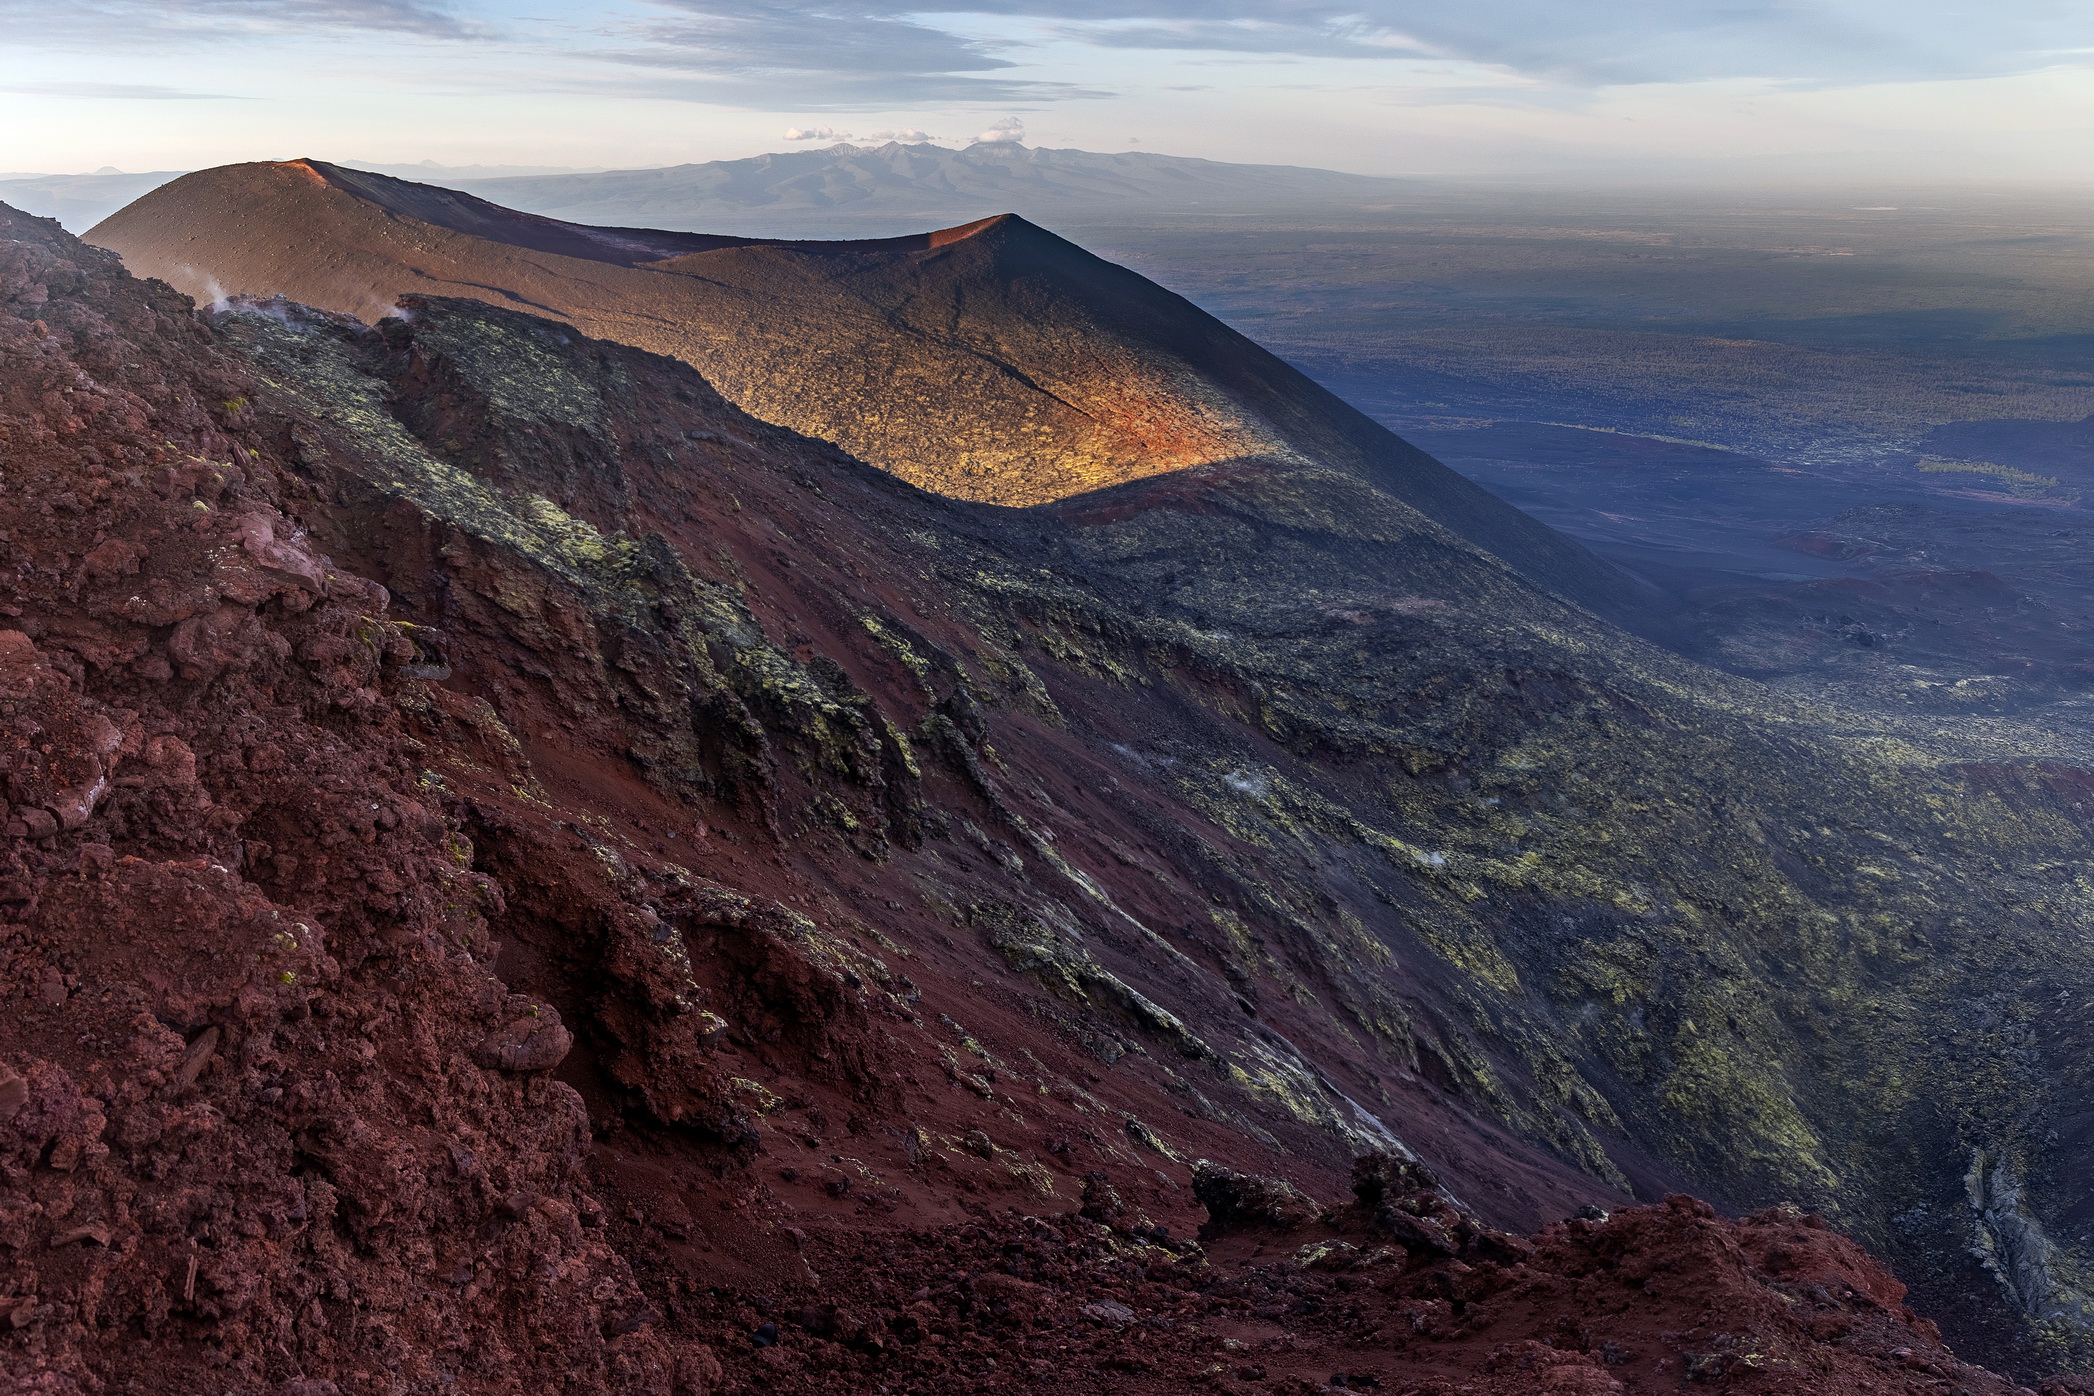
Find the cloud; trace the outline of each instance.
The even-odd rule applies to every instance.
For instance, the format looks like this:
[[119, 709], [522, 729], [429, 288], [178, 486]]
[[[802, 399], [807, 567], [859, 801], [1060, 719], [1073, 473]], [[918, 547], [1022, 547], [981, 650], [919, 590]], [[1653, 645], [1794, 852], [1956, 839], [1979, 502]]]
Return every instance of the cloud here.
[[214, 42], [230, 39], [300, 36], [320, 31], [370, 31], [448, 39], [480, 38], [486, 31], [438, 6], [414, 0], [0, 0], [0, 22], [7, 26], [10, 44], [49, 48], [100, 48]]
[[631, 31], [639, 45], [593, 56], [659, 71], [665, 76], [639, 85], [639, 94], [718, 103], [835, 111], [874, 110], [921, 102], [1043, 100], [1110, 95], [1074, 85], [1000, 76], [1016, 65], [980, 42], [918, 22], [907, 5], [869, 0], [763, 0], [651, 0], [670, 16], [642, 24]]
[[1016, 117], [1006, 117], [994, 123], [986, 130], [972, 137], [975, 144], [1022, 144], [1024, 137], [1024, 122]]
[[252, 100], [228, 94], [192, 91], [163, 86], [96, 82], [9, 83], [0, 86], [0, 93], [45, 96], [150, 100]]
[[561, 9], [561, 33], [596, 32], [595, 47], [544, 43], [519, 12], [473, 0], [0, 0], [0, 23], [16, 48], [185, 47], [231, 40], [293, 41], [352, 32], [438, 41], [487, 40], [491, 30], [468, 15], [510, 13], [508, 40], [545, 61], [528, 79], [535, 89], [698, 102], [786, 112], [890, 111], [942, 103], [1000, 107], [1115, 95], [1078, 82], [1043, 81], [1029, 64], [1061, 42], [1246, 63], [1328, 61], [1461, 63], [1492, 70], [1469, 80], [1515, 79], [1499, 100], [1620, 85], [1748, 79], [1821, 86], [1986, 77], [2094, 65], [2094, 7], [2060, 0], [1622, 0], [1202, 0], [587, 0]]
[[1355, 60], [1463, 62], [1497, 70], [1528, 85], [1498, 92], [1494, 100], [1543, 99], [1543, 85], [1569, 91], [1614, 85], [1752, 79], [1821, 86], [1981, 77], [2094, 64], [2094, 8], [2051, 0], [1999, 0], [1981, 7], [1957, 0], [1475, 0], [1455, 7], [1438, 0], [748, 0], [650, 0], [676, 17], [642, 27], [643, 47], [619, 59], [681, 74], [652, 93], [751, 104], [773, 99], [803, 109], [848, 110], [936, 101], [1019, 102], [1110, 95], [1079, 87], [1038, 82], [1018, 70], [1026, 51], [1016, 38], [999, 44], [941, 29], [939, 16], [1000, 17], [1012, 31], [1113, 48], [1245, 56], [1243, 61]]
[[1063, 38], [1105, 47], [1321, 58], [1464, 60], [1547, 80], [1587, 86], [1745, 78], [1828, 84], [1989, 76], [2094, 62], [2094, 9], [2053, 0], [2002, 0], [1980, 7], [1963, 0], [1618, 0], [1474, 0], [1452, 7], [1439, 0], [760, 0], [730, 10], [722, 0], [654, 0], [692, 17], [655, 33], [658, 43], [702, 49], [716, 68], [837, 74], [866, 86], [943, 97], [993, 97], [998, 86], [1045, 98], [1068, 95], [1008, 77], [973, 76], [1011, 68], [1015, 46], [993, 47], [937, 28], [938, 15], [991, 15], [1038, 25]]
[[947, 0], [953, 9], [917, 7], [917, 13], [980, 11], [1059, 22], [1063, 36], [1110, 47], [1248, 52], [1348, 58], [1453, 58], [1503, 67], [1524, 74], [1586, 85], [1755, 78], [1830, 84], [1989, 76], [2085, 62], [2069, 53], [2094, 41], [2094, 10], [2049, 0], [2006, 0], [1980, 7], [1957, 0], [1793, 0], [1779, 4], [1710, 0], [1475, 0], [1457, 7], [1426, 0], [1368, 0], [1363, 4], [1307, 0]]
[[[806, 127], [793, 126], [785, 129], [783, 139], [794, 142], [822, 140], [827, 141], [851, 141], [859, 138], [850, 132], [826, 126]], [[936, 139], [922, 130], [910, 126], [896, 130], [884, 129], [869, 132], [862, 138], [868, 141], [881, 142], [899, 140], [905, 142], [921, 142]]]

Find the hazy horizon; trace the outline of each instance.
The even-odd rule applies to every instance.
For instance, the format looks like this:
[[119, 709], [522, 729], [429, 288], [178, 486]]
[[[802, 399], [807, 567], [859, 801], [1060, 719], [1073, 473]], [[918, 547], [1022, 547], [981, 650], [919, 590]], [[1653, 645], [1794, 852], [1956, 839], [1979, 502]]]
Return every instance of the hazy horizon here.
[[1008, 0], [954, 7], [777, 1], [731, 8], [705, 0], [613, 0], [545, 13], [509, 0], [6, 0], [10, 42], [0, 58], [0, 165], [15, 171], [170, 170], [297, 155], [397, 165], [643, 168], [900, 135], [955, 145], [982, 140], [1310, 166], [1371, 175], [1775, 183], [1860, 176], [1921, 182], [2018, 181], [2076, 187], [2094, 181], [2094, 17], [2027, 0], [1970, 13], [1948, 4], [1844, 0], [1732, 9], [1637, 0], [1568, 9], [1492, 0], [1454, 16], [1405, 0], [1339, 7], [1302, 0], [1104, 7], [1077, 0]]
[[[1593, 161], [1583, 165], [1527, 168], [1481, 168], [1387, 174], [1327, 160], [1238, 160], [1175, 149], [1109, 151], [1028, 141], [1017, 144], [1036, 149], [1072, 149], [1094, 154], [1136, 154], [1261, 166], [1293, 167], [1408, 181], [1424, 186], [1553, 190], [1573, 187], [1599, 194], [1628, 195], [1645, 189], [1683, 195], [1779, 197], [1787, 193], [1817, 197], [1848, 189], [1985, 197], [2094, 196], [2094, 168], [2078, 179], [2047, 178], [2004, 171], [1905, 173], [1865, 157], [1761, 158]], [[309, 159], [411, 179], [464, 182], [572, 174], [613, 174], [808, 152], [807, 146], [760, 149], [737, 155], [704, 155], [620, 164], [552, 164], [521, 161], [450, 164], [427, 158], [381, 160], [327, 149], [258, 149], [232, 158], [160, 165], [99, 163], [90, 168], [0, 169], [0, 181], [183, 174], [229, 164]], [[883, 143], [861, 140], [842, 142], [865, 150]], [[965, 150], [969, 143], [941, 142], [942, 149]]]

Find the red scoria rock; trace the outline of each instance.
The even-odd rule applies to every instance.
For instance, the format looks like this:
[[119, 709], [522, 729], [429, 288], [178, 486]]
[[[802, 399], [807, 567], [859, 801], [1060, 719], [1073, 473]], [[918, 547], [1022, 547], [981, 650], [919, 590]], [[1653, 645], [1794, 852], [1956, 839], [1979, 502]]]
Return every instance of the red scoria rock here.
[[0, 359], [0, 766], [6, 773], [0, 856], [0, 1392], [690, 1392], [707, 1389], [705, 1348], [620, 1324], [646, 1303], [581, 1183], [589, 1126], [573, 1090], [540, 1077], [566, 1039], [555, 1018], [520, 1036], [479, 915], [494, 890], [459, 861], [455, 834], [421, 808], [420, 773], [398, 714], [374, 692], [395, 633], [379, 586], [336, 574], [293, 518], [295, 487], [245, 424], [262, 385], [215, 349], [184, 301], [37, 221], [1, 212]]
[[1201, 1246], [1135, 1227], [1108, 1227], [1071, 1212], [1036, 1216], [985, 1212], [974, 1223], [933, 1233], [843, 1228], [808, 1240], [807, 1263], [825, 1282], [787, 1285], [758, 1312], [721, 1295], [696, 1296], [684, 1320], [757, 1334], [759, 1317], [776, 1323], [775, 1336], [724, 1345], [726, 1377], [748, 1392], [868, 1391], [986, 1393], [998, 1391], [1303, 1393], [1345, 1390], [1432, 1396], [1527, 1396], [1531, 1393], [1652, 1393], [1699, 1389], [1804, 1396], [1947, 1392], [2013, 1396], [2015, 1383], [1959, 1361], [1902, 1302], [1905, 1287], [1818, 1217], [1782, 1208], [1729, 1222], [1688, 1196], [1550, 1227], [1531, 1240], [1492, 1233], [1437, 1191], [1402, 1203], [1457, 1238], [1456, 1254], [1399, 1239], [1373, 1205], [1347, 1205], [1291, 1227], [1237, 1213], [1224, 1198]]

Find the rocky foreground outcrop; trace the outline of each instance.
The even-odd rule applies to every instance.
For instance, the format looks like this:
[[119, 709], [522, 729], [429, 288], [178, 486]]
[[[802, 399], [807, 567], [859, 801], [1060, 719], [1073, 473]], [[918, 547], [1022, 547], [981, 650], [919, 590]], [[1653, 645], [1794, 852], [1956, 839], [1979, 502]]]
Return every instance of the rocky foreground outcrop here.
[[[1620, 638], [1397, 506], [1249, 475], [1187, 476], [1037, 512], [947, 502], [729, 406], [687, 367], [507, 310], [415, 299], [377, 328], [277, 301], [211, 319], [42, 222], [6, 214], [0, 245], [0, 1316], [0, 1390], [414, 1393], [1287, 1389], [1671, 1390], [1684, 1380], [1783, 1391], [2012, 1389], [1949, 1356], [1860, 1249], [1793, 1208], [1726, 1223], [1686, 1198], [1635, 1208], [1691, 1181], [1752, 1200], [1793, 1193], [1870, 1228], [1894, 1208], [1940, 1207], [1923, 1258], [1964, 1255], [1963, 1143], [2012, 1181], [2075, 1148], [2016, 1071], [2076, 1080], [2072, 1040], [2029, 1033], [2020, 1006], [2079, 971], [2044, 927], [2071, 923], [2079, 818], [2063, 803], [1956, 802], [1954, 776], [1828, 751]], [[2024, 1274], [2046, 1182], [1986, 1196], [2002, 1274]], [[1950, 849], [1998, 883], [1969, 894], [1934, 861]], [[2005, 1312], [1996, 1281], [1971, 1267], [1967, 1309]], [[1369, 585], [1396, 565], [1450, 598]]]
[[576, 1093], [546, 1078], [558, 1016], [497, 979], [485, 917], [501, 898], [432, 796], [390, 690], [415, 645], [388, 617], [385, 589], [318, 554], [297, 522], [296, 484], [243, 440], [261, 384], [217, 350], [183, 297], [139, 284], [37, 223], [10, 216], [0, 255], [0, 434], [6, 579], [0, 646], [0, 760], [6, 770], [0, 986], [0, 1390], [329, 1391], [436, 1391], [467, 1361], [506, 1389], [669, 1390], [714, 1370], [702, 1346], [670, 1351], [645, 1331], [647, 1303], [583, 1182], [591, 1129]]
[[1417, 1167], [1385, 1156], [1361, 1159], [1347, 1205], [1255, 1221], [1223, 1202], [1195, 1242], [1092, 1199], [1079, 1214], [992, 1217], [938, 1236], [829, 1239], [809, 1246], [808, 1263], [823, 1273], [858, 1276], [840, 1299], [813, 1285], [763, 1308], [705, 1307], [721, 1327], [744, 1326], [755, 1336], [727, 1359], [729, 1378], [761, 1391], [999, 1391], [1297, 1393], [1364, 1390], [1425, 1396], [1513, 1396], [1706, 1390], [1848, 1396], [1861, 1392], [2001, 1396], [2028, 1389], [1957, 1359], [1903, 1301], [1906, 1288], [1817, 1216], [1777, 1208], [1727, 1222], [1692, 1197], [1557, 1223], [1530, 1239], [1483, 1228]]

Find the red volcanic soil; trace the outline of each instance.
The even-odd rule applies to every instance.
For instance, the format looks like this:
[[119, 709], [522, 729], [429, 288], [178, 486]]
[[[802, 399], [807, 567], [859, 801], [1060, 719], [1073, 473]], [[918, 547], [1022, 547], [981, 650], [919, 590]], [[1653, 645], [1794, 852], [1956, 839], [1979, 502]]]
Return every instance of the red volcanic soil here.
[[[1347, 1059], [1341, 984], [1301, 957], [1296, 998], [1227, 975], [1197, 930], [1236, 884], [1163, 877], [1173, 843], [1166, 785], [1121, 782], [1046, 704], [985, 717], [944, 657], [1006, 662], [966, 614], [911, 600], [907, 580], [965, 564], [988, 515], [927, 498], [820, 445], [736, 413], [686, 370], [525, 317], [427, 300], [378, 331], [279, 306], [207, 329], [184, 300], [38, 221], [0, 212], [0, 767], [0, 1391], [72, 1396], [140, 1390], [322, 1396], [597, 1393], [1371, 1390], [1452, 1393], [1667, 1391], [2008, 1393], [2012, 1383], [1955, 1361], [1870, 1257], [1814, 1218], [1780, 1210], [1729, 1223], [1685, 1196], [1586, 1222], [1553, 1219], [1626, 1200], [1422, 1078], [1297, 1076], [1259, 1095], [1217, 1071], [1218, 1043], [1273, 1065]], [[1457, 1187], [1385, 1152], [1352, 1163], [1372, 1116], [1311, 1123], [1354, 1093], [1375, 1102]], [[1072, 863], [1121, 869], [1061, 942], [1031, 879], [1078, 882]], [[1102, 728], [1125, 697], [1071, 680], [1057, 691]], [[712, 627], [679, 651], [661, 641], [703, 611]], [[1619, 1157], [1646, 1184], [1664, 1177], [1624, 1142]], [[916, 747], [874, 719], [911, 710]]]
[[[1429, 1396], [1525, 1396], [1529, 1393], [1649, 1393], [1694, 1390], [1835, 1395], [1956, 1391], [2003, 1396], [2023, 1388], [1959, 1361], [1902, 1302], [1905, 1287], [1817, 1217], [1779, 1209], [1728, 1222], [1686, 1195], [1594, 1220], [1569, 1220], [1528, 1239], [1476, 1228], [1436, 1191], [1413, 1184], [1401, 1198], [1210, 1224], [1199, 1243], [1129, 1226], [1095, 1205], [1088, 1216], [992, 1216], [938, 1236], [811, 1237], [804, 1258], [820, 1276], [873, 1274], [839, 1297], [821, 1281], [780, 1290], [768, 1308], [710, 1309], [754, 1336], [724, 1350], [728, 1375], [752, 1391], [1006, 1391], [1299, 1393], [1358, 1390]], [[894, 1305], [900, 1321], [866, 1321]]]

